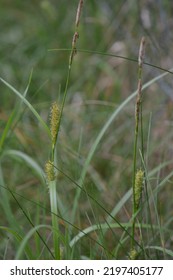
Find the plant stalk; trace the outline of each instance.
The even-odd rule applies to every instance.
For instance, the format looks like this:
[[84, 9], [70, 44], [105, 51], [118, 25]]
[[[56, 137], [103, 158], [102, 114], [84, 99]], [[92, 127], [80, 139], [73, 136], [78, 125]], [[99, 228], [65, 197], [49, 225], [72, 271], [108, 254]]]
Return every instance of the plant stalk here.
[[55, 181], [50, 181], [49, 184], [50, 199], [51, 213], [52, 221], [53, 239], [54, 249], [55, 259], [59, 260], [61, 259], [60, 252], [60, 244], [59, 227], [58, 221], [57, 214], [58, 216], [57, 206], [57, 202], [56, 185], [56, 181], [54, 180]]
[[145, 37], [142, 37], [140, 45], [138, 60], [138, 80], [137, 95], [135, 111], [135, 134], [134, 139], [133, 158], [133, 175], [132, 179], [133, 199], [133, 206], [132, 213], [133, 219], [132, 230], [131, 249], [132, 250], [134, 249], [135, 239], [135, 230], [136, 218], [136, 214], [138, 210], [136, 206], [135, 197], [135, 184], [137, 168], [136, 169], [137, 163], [137, 156], [138, 140], [139, 128], [139, 124], [141, 124], [141, 142], [142, 156], [144, 156], [143, 139], [143, 134], [142, 115], [142, 70], [144, 58]]

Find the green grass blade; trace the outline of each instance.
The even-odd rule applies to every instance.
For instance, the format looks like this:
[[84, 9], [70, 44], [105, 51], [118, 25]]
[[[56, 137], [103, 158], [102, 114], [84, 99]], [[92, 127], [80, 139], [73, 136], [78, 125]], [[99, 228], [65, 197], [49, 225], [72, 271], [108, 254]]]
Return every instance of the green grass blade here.
[[25, 236], [22, 241], [16, 253], [15, 258], [17, 260], [21, 259], [21, 257], [22, 257], [25, 250], [25, 248], [27, 244], [27, 243], [34, 233], [37, 233], [40, 228], [46, 228], [50, 230], [52, 230], [52, 227], [47, 225], [38, 225], [34, 227], [25, 235]]
[[160, 251], [164, 254], [166, 253], [168, 255], [172, 257], [173, 257], [173, 251], [169, 250], [170, 249], [163, 248], [159, 246], [148, 246], [144, 248], [147, 249], [152, 249]]
[[[116, 228], [120, 228], [120, 225], [116, 223], [106, 224], [108, 223], [103, 223], [98, 225], [96, 224], [86, 228], [87, 229], [83, 229], [81, 233], [80, 231], [70, 242], [70, 247], [73, 247], [79, 240], [87, 235], [92, 232], [98, 230], [109, 230], [110, 228], [114, 229]], [[137, 223], [136, 227], [140, 227], [146, 229], [151, 229], [151, 225], [149, 224], [142, 224], [138, 225]], [[125, 228], [130, 228], [132, 227], [132, 223], [122, 223], [121, 225]], [[153, 225], [153, 228], [157, 230], [161, 228], [160, 227], [156, 225]], [[165, 228], [161, 229], [164, 231], [169, 231], [171, 234], [171, 229], [169, 230]]]
[[[15, 120], [17, 120], [19, 115], [20, 115], [20, 108], [23, 102], [22, 101], [21, 99], [20, 101], [14, 109], [10, 115], [5, 127], [2, 133], [2, 135], [0, 139], [0, 150], [1, 152], [4, 142], [5, 144], [5, 139], [6, 139], [11, 127], [12, 127], [13, 123], [14, 125]], [[24, 92], [23, 97], [25, 98], [26, 95], [28, 91], [32, 76], [32, 71], [31, 73], [28, 84]]]
[[[0, 197], [1, 197], [0, 201], [0, 205], [1, 205], [3, 210], [2, 215], [5, 215], [7, 221], [10, 226], [11, 227], [16, 230], [16, 231], [21, 233], [21, 230], [19, 224], [18, 224], [13, 212], [11, 208], [10, 200], [9, 195], [9, 193], [6, 188], [4, 188], [0, 187]], [[2, 169], [1, 168], [1, 163], [0, 166], [0, 184], [3, 185], [4, 185]]]
[[115, 217], [122, 208], [124, 205], [128, 200], [130, 198], [132, 194], [132, 189], [128, 190], [120, 200], [115, 206], [111, 212], [111, 216], [108, 216], [106, 220], [108, 222], [106, 223], [111, 223], [112, 221], [112, 217]]
[[[23, 239], [16, 231], [10, 228], [2, 226], [0, 226], [0, 230], [3, 230], [13, 235], [13, 237], [19, 242], [17, 243], [21, 243]], [[27, 257], [27, 258], [32, 259], [33, 259], [33, 255], [29, 247], [27, 246], [26, 246], [24, 251]]]
[[[32, 227], [33, 228], [35, 228], [35, 226], [30, 218], [27, 214], [25, 210], [20, 203], [14, 194], [11, 190], [12, 189], [8, 188], [9, 191], [12, 196], [17, 204], [17, 205], [21, 210], [24, 215], [29, 223]], [[51, 255], [54, 260], [54, 256], [52, 252], [48, 246], [47, 245], [41, 234], [37, 231], [36, 232], [37, 234], [40, 239], [46, 247], [49, 252]]]
[[14, 121], [14, 115], [15, 117], [16, 110], [14, 109], [10, 115], [10, 116], [2, 133], [0, 140], [0, 151], [1, 151], [6, 138], [7, 138], [8, 133], [10, 129], [10, 128], [12, 125]]
[[12, 86], [10, 84], [0, 77], [0, 81], [4, 84], [13, 92], [18, 96], [29, 109], [34, 115], [38, 121], [42, 126], [48, 135], [49, 136], [50, 136], [50, 132], [49, 128], [37, 112], [34, 108], [24, 96]]
[[[100, 51], [89, 50], [81, 49], [77, 49], [77, 51], [83, 53], [94, 54], [104, 56], [113, 57], [121, 59], [130, 61], [134, 63], [138, 63], [138, 59], [134, 58], [126, 57], [127, 56], [116, 55], [112, 53], [108, 53]], [[161, 67], [157, 65], [152, 64], [147, 62], [145, 62], [142, 64], [149, 66], [153, 68], [155, 68], [168, 73], [173, 74], [173, 69], [168, 70], [168, 69]], [[68, 48], [55, 48], [53, 49], [48, 49], [49, 52], [60, 51], [70, 52], [72, 50]]]
[[4, 152], [2, 156], [8, 156], [21, 160], [23, 160], [34, 172], [35, 173], [36, 173], [44, 184], [45, 181], [43, 176], [44, 174], [44, 170], [40, 167], [38, 163], [29, 156], [26, 154], [20, 151], [16, 150], [8, 150]]

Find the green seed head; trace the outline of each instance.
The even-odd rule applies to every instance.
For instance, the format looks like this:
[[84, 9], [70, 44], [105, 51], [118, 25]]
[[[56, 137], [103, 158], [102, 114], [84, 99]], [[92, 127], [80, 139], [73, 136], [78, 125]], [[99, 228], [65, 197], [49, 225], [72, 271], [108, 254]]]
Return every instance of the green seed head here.
[[136, 260], [138, 255], [138, 251], [137, 253], [136, 249], [132, 249], [130, 252], [129, 259], [132, 260]]
[[45, 171], [47, 179], [48, 182], [56, 180], [55, 179], [55, 175], [53, 162], [52, 162], [49, 160], [45, 165]]
[[55, 145], [57, 137], [58, 130], [59, 126], [60, 118], [60, 111], [57, 103], [55, 101], [52, 105], [51, 109], [50, 122], [50, 127], [52, 140], [52, 144]]
[[137, 210], [139, 207], [140, 200], [142, 192], [143, 183], [144, 177], [144, 171], [142, 171], [141, 169], [137, 171], [135, 179], [135, 206]]

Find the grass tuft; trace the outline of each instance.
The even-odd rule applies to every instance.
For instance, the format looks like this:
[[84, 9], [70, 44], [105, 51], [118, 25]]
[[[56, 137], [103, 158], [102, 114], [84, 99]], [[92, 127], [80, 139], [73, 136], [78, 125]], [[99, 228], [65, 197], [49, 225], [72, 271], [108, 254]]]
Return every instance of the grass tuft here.
[[[172, 259], [172, 211], [173, 205], [171, 197], [172, 191], [173, 162], [172, 157], [172, 73], [171, 62], [173, 58], [171, 47], [172, 38], [170, 22], [172, 17], [169, 0], [165, 0], [164, 5], [159, 1], [150, 0], [150, 7], [141, 3], [137, 6], [132, 5], [131, 1], [110, 1], [87, 1], [79, 0], [76, 7], [73, 1], [39, 1], [36, 6], [33, 0], [9, 4], [4, 0], [1, 11], [1, 44], [0, 48], [1, 64], [0, 93], [1, 97], [0, 116], [0, 202], [1, 212], [0, 235], [0, 259], [7, 259], [131, 259]], [[144, 33], [138, 51], [138, 42]]]

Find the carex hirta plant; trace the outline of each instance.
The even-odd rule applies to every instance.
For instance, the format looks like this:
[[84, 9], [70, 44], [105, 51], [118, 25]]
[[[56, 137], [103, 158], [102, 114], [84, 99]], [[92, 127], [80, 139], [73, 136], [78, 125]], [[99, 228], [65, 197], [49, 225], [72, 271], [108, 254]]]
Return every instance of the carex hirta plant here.
[[141, 169], [143, 168], [137, 169], [137, 157], [138, 145], [139, 129], [140, 126], [141, 130], [141, 152], [142, 160], [144, 157], [144, 152], [143, 137], [142, 106], [142, 72], [144, 60], [145, 50], [145, 39], [146, 38], [142, 37], [140, 44], [138, 59], [138, 80], [137, 95], [135, 107], [135, 131], [134, 140], [133, 161], [133, 176], [132, 180], [133, 198], [133, 202], [132, 217], [133, 215], [132, 228], [131, 249], [130, 258], [134, 260], [137, 256], [137, 252], [135, 248], [134, 249], [135, 239], [135, 233], [136, 217], [139, 209], [144, 179], [144, 170]]
[[[17, 68], [9, 67], [6, 60], [13, 57], [8, 55], [9, 48], [4, 48], [7, 41], [16, 46], [14, 63], [21, 60], [16, 57], [18, 48], [24, 69], [31, 54], [35, 56], [31, 62], [38, 61], [37, 68], [48, 62], [45, 67], [41, 67], [34, 77], [34, 86], [31, 82], [32, 73], [24, 93], [20, 92], [5, 79], [0, 77], [0, 81], [6, 87], [7, 91], [1, 90], [0, 126], [0, 202], [2, 215], [0, 227], [2, 234], [0, 240], [0, 258], [31, 259], [119, 259], [128, 258], [132, 260], [141, 258], [145, 259], [173, 257], [173, 251], [168, 249], [171, 245], [172, 221], [171, 179], [173, 175], [172, 167], [171, 144], [173, 134], [171, 129], [167, 130], [172, 122], [168, 120], [172, 106], [169, 107], [169, 116], [164, 112], [168, 99], [160, 109], [159, 103], [163, 101], [162, 90], [167, 85], [168, 77], [173, 71], [148, 63], [144, 60], [145, 37], [141, 41], [138, 58], [128, 57], [128, 48], [134, 51], [134, 36], [126, 43], [119, 32], [114, 36], [117, 27], [121, 26], [122, 30], [127, 30], [128, 38], [131, 31], [127, 28], [127, 22], [132, 23], [134, 15], [139, 18], [138, 10], [128, 9], [130, 1], [126, 1], [127, 9], [120, 9], [123, 1], [116, 1], [116, 5], [105, 0], [87, 2], [87, 13], [92, 12], [90, 16], [86, 16], [85, 25], [86, 37], [89, 33], [90, 40], [89, 49], [80, 49], [78, 44], [82, 9], [84, 1], [80, 0], [73, 19], [74, 25], [68, 49], [66, 48], [67, 36], [70, 28], [71, 16], [71, 7], [75, 6], [73, 1], [61, 5], [48, 1], [42, 1], [45, 9], [40, 18], [37, 11], [35, 15], [36, 22], [33, 21], [33, 6], [31, 2], [26, 8], [31, 7], [30, 22], [35, 34], [39, 31], [40, 40], [33, 41], [34, 45], [30, 44], [30, 38], [24, 42], [23, 49], [18, 42], [22, 35], [20, 17], [13, 36], [9, 34], [2, 34], [2, 46], [4, 50], [2, 76], [10, 74], [10, 78], [17, 82], [23, 80], [22, 75], [15, 76]], [[37, 93], [47, 91], [45, 76], [49, 75], [49, 65], [51, 78], [57, 81], [62, 76], [66, 79], [62, 92], [52, 98], [50, 104], [48, 124], [44, 122], [45, 114], [43, 99], [51, 98], [43, 93], [41, 98]], [[54, 50], [66, 52], [57, 60], [42, 59], [47, 45], [57, 43], [57, 37], [63, 48]], [[87, 55], [87, 65], [79, 65], [80, 73], [74, 73], [74, 80], [72, 74], [77, 52]], [[152, 93], [143, 114], [142, 112], [144, 91], [151, 86]], [[153, 77], [143, 84], [143, 65], [147, 66], [147, 71]], [[131, 114], [131, 102], [136, 96], [134, 120], [126, 117]], [[65, 114], [64, 110], [70, 89], [74, 92]], [[133, 68], [137, 76], [135, 90], [131, 92], [132, 86]], [[37, 128], [41, 124], [49, 138], [49, 146], [43, 134]], [[147, 58], [156, 51], [150, 40], [151, 48]], [[63, 131], [65, 132], [61, 138], [62, 122], [67, 116]], [[161, 56], [161, 62], [167, 65], [167, 57]], [[128, 63], [132, 65], [131, 72], [126, 75]], [[47, 188], [41, 188], [44, 183], [43, 172], [46, 178]], [[160, 154], [160, 146], [170, 148]], [[45, 163], [45, 173], [37, 160]], [[84, 62], [85, 56], [81, 55], [78, 63]], [[13, 94], [11, 99], [6, 97], [9, 90]], [[134, 147], [131, 158], [131, 142], [132, 138]], [[19, 99], [11, 113], [15, 98]], [[51, 83], [52, 95], [54, 95], [55, 86]], [[151, 112], [148, 124], [143, 122], [148, 119], [148, 112]], [[138, 24], [135, 25], [135, 35], [140, 36], [137, 32]], [[38, 51], [33, 51], [36, 43], [38, 42]], [[155, 70], [164, 72], [155, 76]], [[122, 18], [126, 17], [125, 26], [123, 26]], [[132, 123], [134, 121], [134, 128], [129, 132]], [[58, 74], [52, 66], [58, 67]], [[78, 87], [83, 88], [81, 96]], [[63, 60], [67, 53], [67, 63]], [[141, 13], [145, 6], [140, 5]], [[16, 20], [19, 14], [16, 8]], [[129, 180], [133, 187], [129, 189]], [[47, 210], [47, 198], [50, 206]], [[57, 15], [55, 8], [59, 5]], [[40, 25], [40, 19], [45, 21]], [[20, 173], [21, 163], [24, 163]], [[110, 22], [117, 23], [110, 26]], [[159, 48], [159, 41], [155, 47]], [[162, 125], [166, 119], [166, 126]], [[25, 28], [29, 26], [26, 21]], [[109, 52], [105, 51], [109, 46]], [[42, 28], [37, 30], [38, 25]], [[51, 32], [47, 31], [50, 26]], [[167, 75], [166, 79], [161, 81]]]
[[52, 221], [53, 233], [54, 251], [55, 257], [56, 259], [60, 259], [60, 244], [59, 227], [57, 218], [58, 210], [57, 204], [56, 185], [56, 177], [55, 170], [54, 166], [55, 166], [54, 158], [56, 141], [57, 141], [58, 130], [59, 120], [59, 111], [58, 104], [54, 102], [52, 105], [51, 112], [50, 120], [51, 140], [51, 159], [49, 159], [45, 166], [46, 177], [50, 195], [50, 201], [51, 209]]
[[78, 25], [79, 27], [81, 13], [84, 1], [80, 0], [78, 6], [76, 15], [75, 26], [75, 31], [72, 40], [72, 46], [69, 58], [68, 70], [67, 75], [66, 83], [61, 106], [55, 101], [51, 106], [50, 121], [51, 143], [51, 150], [50, 157], [45, 165], [45, 170], [48, 187], [50, 195], [50, 201], [52, 220], [53, 242], [55, 259], [61, 259], [61, 249], [60, 251], [61, 243], [60, 232], [59, 228], [58, 215], [57, 194], [56, 185], [56, 170], [55, 165], [56, 167], [55, 158], [56, 144], [58, 139], [59, 131], [64, 107], [66, 99], [68, 87], [70, 79], [71, 68], [74, 57], [77, 51], [76, 48], [77, 39], [79, 38], [78, 29]]

